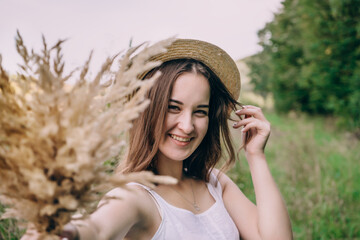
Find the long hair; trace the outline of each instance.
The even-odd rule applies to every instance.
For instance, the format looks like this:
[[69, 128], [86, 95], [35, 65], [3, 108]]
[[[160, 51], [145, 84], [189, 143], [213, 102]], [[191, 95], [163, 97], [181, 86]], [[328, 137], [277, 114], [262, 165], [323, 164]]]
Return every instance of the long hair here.
[[[231, 110], [235, 110], [239, 103], [235, 100], [222, 82], [210, 69], [200, 62], [188, 59], [181, 59], [166, 62], [149, 72], [145, 78], [150, 77], [160, 70], [162, 74], [148, 93], [148, 97], [151, 102], [149, 107], [134, 121], [133, 126], [129, 133], [129, 147], [125, 161], [118, 168], [121, 172], [125, 173], [149, 170], [157, 174], [157, 156], [160, 141], [163, 131], [164, 123], [173, 86], [177, 78], [182, 74], [187, 72], [201, 74], [208, 79], [210, 87], [210, 95], [209, 124], [207, 132], [203, 140], [198, 147], [183, 163], [184, 173], [189, 176], [208, 181], [210, 172], [217, 164], [224, 155], [227, 155], [223, 168], [226, 169], [234, 163], [236, 156], [234, 148], [231, 139], [227, 121], [229, 117]], [[226, 154], [223, 153], [221, 143], [223, 143]]]

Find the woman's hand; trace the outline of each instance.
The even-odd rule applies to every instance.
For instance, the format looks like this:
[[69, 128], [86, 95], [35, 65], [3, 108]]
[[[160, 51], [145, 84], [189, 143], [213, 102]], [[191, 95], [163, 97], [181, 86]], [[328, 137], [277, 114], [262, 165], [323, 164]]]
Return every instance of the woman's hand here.
[[[267, 120], [262, 112], [261, 108], [249, 105], [246, 105], [241, 109], [235, 112], [239, 116], [241, 120], [233, 125], [234, 128], [244, 127], [242, 128], [243, 135], [242, 140], [243, 140], [245, 152], [247, 156], [251, 155], [264, 154], [264, 150], [268, 139], [270, 134], [270, 124]], [[251, 138], [247, 140], [246, 139], [247, 132], [251, 134]], [[243, 120], [241, 117], [241, 115], [245, 116]]]
[[[252, 227], [257, 230], [258, 236], [254, 235], [253, 231], [248, 232], [249, 226], [243, 232], [247, 234], [249, 239], [293, 239], [290, 219], [284, 201], [278, 188], [272, 176], [264, 154], [265, 147], [270, 134], [270, 124], [265, 117], [260, 108], [248, 105], [235, 112], [240, 117], [240, 121], [234, 124], [234, 128], [238, 128], [243, 127], [242, 131], [247, 134], [242, 135], [246, 156], [248, 161], [255, 193], [256, 197], [256, 210], [249, 213], [245, 218], [247, 220], [242, 220], [240, 210], [235, 207], [239, 205], [233, 204], [234, 199], [240, 199], [239, 192], [236, 197], [236, 185], [229, 191], [230, 193], [227, 197], [228, 205], [233, 210], [229, 213], [235, 216], [236, 224], [241, 226], [249, 223], [248, 219], [251, 219], [251, 216], [255, 216], [253, 221]], [[252, 136], [248, 140], [247, 136], [248, 134]], [[242, 120], [241, 116], [246, 116]]]
[[79, 240], [79, 234], [77, 229], [75, 225], [71, 223], [69, 223], [64, 226], [62, 231], [60, 235], [60, 239], [77, 240]]
[[21, 240], [35, 240], [39, 239], [40, 235], [40, 233], [36, 231], [36, 229], [33, 224], [28, 224], [28, 225], [27, 229], [25, 233], [21, 238]]
[[[60, 240], [64, 239], [71, 240], [79, 240], [78, 232], [76, 227], [74, 227], [76, 226], [70, 223], [69, 223], [64, 226], [62, 231], [59, 237]], [[41, 234], [40, 233], [36, 231], [35, 227], [33, 225], [29, 224], [29, 225], [26, 232], [22, 237], [21, 240], [36, 240], [40, 238], [41, 236]]]

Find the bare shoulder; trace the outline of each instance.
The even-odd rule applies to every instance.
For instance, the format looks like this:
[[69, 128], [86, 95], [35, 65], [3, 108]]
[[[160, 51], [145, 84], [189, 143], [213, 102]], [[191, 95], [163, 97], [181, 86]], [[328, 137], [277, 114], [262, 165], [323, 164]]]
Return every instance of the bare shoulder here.
[[214, 168], [212, 171], [213, 175], [214, 174], [221, 185], [223, 193], [225, 192], [226, 188], [229, 188], [227, 187], [232, 186], [236, 184], [228, 177], [226, 173], [223, 172], [218, 169]]
[[115, 200], [115, 201], [119, 201], [119, 204], [126, 205], [129, 210], [132, 211], [138, 215], [142, 215], [147, 213], [149, 208], [153, 205], [153, 201], [147, 190], [142, 187], [138, 185], [127, 185], [126, 188], [115, 188], [108, 192], [103, 199], [99, 204], [100, 207], [107, 202]]
[[138, 211], [139, 221], [130, 228], [126, 235], [124, 239], [128, 240], [129, 239], [150, 239], [155, 233], [161, 221], [161, 217], [154, 199], [149, 192], [149, 191], [140, 186], [136, 185], [131, 185], [130, 189], [132, 196], [128, 199], [132, 201]]
[[145, 214], [145, 215], [152, 214], [157, 211], [157, 207], [155, 203], [153, 198], [149, 192], [149, 191], [142, 187], [137, 185], [132, 185], [129, 190], [133, 192], [133, 197], [137, 198], [136, 199], [132, 199], [135, 203], [136, 201], [137, 209], [139, 209], [140, 213]]

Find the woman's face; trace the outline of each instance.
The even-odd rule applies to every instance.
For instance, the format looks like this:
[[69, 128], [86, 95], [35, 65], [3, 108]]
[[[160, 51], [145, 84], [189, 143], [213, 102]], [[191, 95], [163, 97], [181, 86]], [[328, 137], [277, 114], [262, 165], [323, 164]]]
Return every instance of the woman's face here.
[[182, 73], [176, 80], [173, 87], [171, 97], [168, 106], [168, 111], [165, 118], [164, 130], [161, 137], [158, 156], [160, 160], [169, 160], [180, 161], [184, 160], [192, 154], [200, 144], [207, 132], [209, 121], [208, 112], [209, 114], [210, 88], [208, 80], [202, 74], [188, 73]]

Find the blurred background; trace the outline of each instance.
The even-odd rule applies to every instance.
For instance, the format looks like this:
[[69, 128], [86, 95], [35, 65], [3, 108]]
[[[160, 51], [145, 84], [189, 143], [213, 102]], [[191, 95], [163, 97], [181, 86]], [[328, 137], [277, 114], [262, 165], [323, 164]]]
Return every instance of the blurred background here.
[[[272, 134], [267, 149], [268, 162], [286, 201], [292, 222], [295, 239], [360, 239], [360, 170], [359, 166], [360, 152], [360, 1], [354, 0], [287, 0], [282, 2], [281, 10], [277, 12], [272, 20], [264, 25], [258, 32], [258, 40], [262, 51], [238, 61], [240, 69], [247, 74], [249, 91], [242, 91], [244, 100], [263, 106], [272, 125]], [[233, 174], [239, 185], [248, 196], [254, 196], [245, 162], [241, 160]]]
[[[42, 46], [41, 33], [45, 36], [50, 46], [60, 39], [67, 39], [63, 49], [67, 72], [83, 64], [93, 48], [94, 55], [90, 70], [94, 75], [107, 57], [127, 48], [147, 41], [154, 42], [172, 36], [204, 40], [217, 45], [226, 51], [236, 60], [242, 76], [242, 89], [239, 101], [245, 104], [253, 104], [263, 108], [267, 118], [272, 124], [272, 132], [266, 151], [267, 157], [271, 170], [287, 204], [292, 222], [295, 239], [360, 239], [360, 38], [360, 0], [195, 0], [155, 0], [151, 1], [141, 0], [106, 1], [84, 0], [75, 1], [33, 0], [0, 0], [0, 50], [4, 67], [11, 73], [16, 73], [20, 59], [16, 53], [15, 42], [16, 30], [20, 31], [27, 46], [38, 49]], [[248, 166], [243, 155], [229, 174], [247, 196], [255, 203], [255, 198]], [[0, 220], [0, 239], [18, 239], [23, 232], [16, 227], [15, 220]], [[239, 142], [238, 132], [234, 132], [234, 141]], [[4, 211], [5, 206], [0, 205], [0, 214]]]

